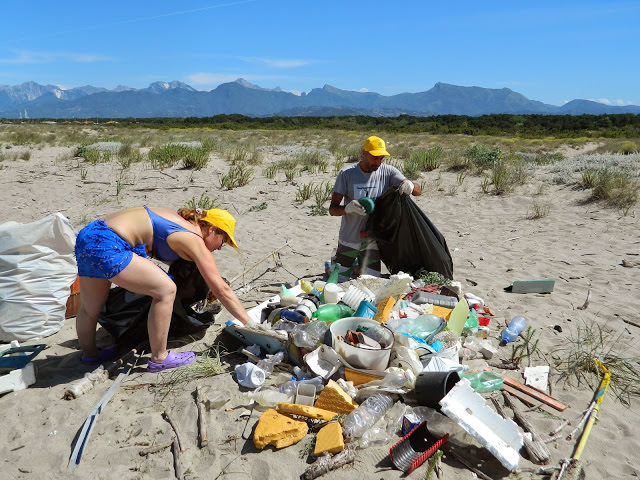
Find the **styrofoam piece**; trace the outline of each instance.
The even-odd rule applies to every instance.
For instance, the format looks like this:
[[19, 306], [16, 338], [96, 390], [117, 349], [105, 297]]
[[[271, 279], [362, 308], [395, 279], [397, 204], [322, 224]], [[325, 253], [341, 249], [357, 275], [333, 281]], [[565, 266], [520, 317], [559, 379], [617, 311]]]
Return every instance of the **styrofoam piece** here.
[[382, 301], [389, 297], [397, 297], [402, 294], [410, 292], [410, 284], [413, 280], [413, 277], [408, 274], [399, 271], [398, 273], [390, 276], [389, 281], [382, 286], [376, 294], [374, 304], [376, 305]]
[[504, 467], [511, 471], [515, 470], [518, 466], [520, 456], [519, 451], [524, 441], [522, 434], [513, 420], [503, 418], [486, 405], [485, 399], [471, 388], [470, 382], [465, 378], [461, 378], [439, 403], [443, 413], [456, 422], [499, 460]]
[[546, 392], [548, 385], [548, 376], [550, 368], [549, 366], [536, 366], [534, 367], [526, 367], [524, 371], [524, 376], [526, 380], [525, 384]]
[[29, 362], [26, 366], [20, 369], [15, 369], [8, 373], [0, 377], [0, 394], [12, 391], [25, 389], [29, 386], [35, 383], [36, 379], [34, 366], [32, 362]]

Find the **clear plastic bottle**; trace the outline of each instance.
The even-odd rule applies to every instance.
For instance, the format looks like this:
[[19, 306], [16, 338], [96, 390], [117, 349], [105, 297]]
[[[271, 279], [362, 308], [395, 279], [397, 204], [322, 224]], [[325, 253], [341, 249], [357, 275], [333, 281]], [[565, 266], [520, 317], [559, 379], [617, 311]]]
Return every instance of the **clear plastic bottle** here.
[[279, 392], [290, 395], [295, 395], [299, 384], [311, 384], [315, 386], [317, 393], [321, 391], [324, 387], [324, 382], [321, 376], [317, 376], [311, 379], [303, 380], [291, 380], [286, 382], [279, 387]]
[[256, 365], [256, 366], [264, 371], [267, 377], [273, 372], [275, 366], [283, 361], [284, 357], [284, 351], [280, 351], [275, 354], [271, 355], [267, 355], [265, 359], [261, 359]]
[[314, 320], [308, 323], [299, 325], [299, 326], [295, 331], [293, 335], [293, 342], [298, 347], [304, 348], [310, 351], [315, 349], [322, 341], [328, 327], [327, 323], [319, 320]]
[[516, 316], [511, 320], [506, 328], [502, 330], [501, 335], [501, 344], [505, 344], [516, 340], [521, 332], [526, 328], [527, 322], [525, 318], [521, 316]]
[[291, 403], [293, 399], [293, 396], [270, 388], [261, 388], [254, 391], [246, 392], [247, 397], [262, 406], [270, 408], [276, 407], [277, 403], [282, 402], [287, 403]]
[[359, 438], [379, 420], [383, 417], [386, 411], [393, 405], [393, 401], [391, 397], [380, 392], [369, 397], [357, 408], [348, 414], [344, 421], [343, 430], [346, 436], [350, 438]]

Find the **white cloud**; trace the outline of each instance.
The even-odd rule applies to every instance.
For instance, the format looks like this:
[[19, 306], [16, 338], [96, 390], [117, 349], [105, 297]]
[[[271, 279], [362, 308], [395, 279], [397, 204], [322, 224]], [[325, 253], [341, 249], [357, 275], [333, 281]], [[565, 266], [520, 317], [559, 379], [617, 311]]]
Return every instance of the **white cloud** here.
[[234, 81], [240, 78], [244, 78], [248, 80], [247, 75], [241, 74], [230, 74], [208, 73], [200, 72], [202, 73], [197, 73], [186, 76], [186, 82], [193, 86], [211, 86]]
[[278, 59], [255, 57], [239, 57], [243, 60], [247, 62], [264, 64], [270, 67], [275, 68], [296, 68], [312, 64], [313, 62], [309, 60], [297, 59]]
[[357, 90], [362, 93], [366, 93], [369, 92], [369, 89], [365, 88], [360, 88], [362, 89]]
[[593, 100], [593, 101], [604, 104], [609, 105], [613, 104], [611, 102], [611, 101], [605, 98], [599, 98], [601, 99], [597, 99]]
[[16, 51], [14, 58], [0, 58], [0, 63], [7, 64], [41, 64], [52, 63], [62, 61], [78, 63], [91, 63], [109, 60], [109, 58], [101, 55], [69, 52], [44, 52], [22, 51]]

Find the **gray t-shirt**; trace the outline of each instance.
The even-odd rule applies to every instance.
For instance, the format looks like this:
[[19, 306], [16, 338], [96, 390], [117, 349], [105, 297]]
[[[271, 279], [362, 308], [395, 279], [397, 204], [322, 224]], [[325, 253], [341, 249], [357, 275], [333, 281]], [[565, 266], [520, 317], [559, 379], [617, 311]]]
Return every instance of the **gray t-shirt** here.
[[[368, 197], [374, 200], [380, 196], [389, 186], [401, 184], [405, 177], [398, 169], [383, 162], [376, 171], [369, 173], [364, 173], [357, 162], [356, 164], [345, 167], [339, 172], [335, 183], [334, 192], [344, 195], [344, 206], [353, 200]], [[360, 232], [364, 230], [368, 216], [348, 215], [342, 215], [339, 236], [339, 242], [353, 248], [358, 248], [363, 240], [360, 236]]]

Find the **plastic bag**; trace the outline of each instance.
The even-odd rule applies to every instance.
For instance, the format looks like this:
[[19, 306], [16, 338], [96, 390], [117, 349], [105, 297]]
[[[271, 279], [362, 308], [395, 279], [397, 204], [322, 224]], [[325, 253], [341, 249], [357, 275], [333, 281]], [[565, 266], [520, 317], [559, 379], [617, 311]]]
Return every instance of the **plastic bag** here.
[[480, 393], [498, 390], [502, 390], [504, 381], [503, 377], [500, 373], [496, 372], [480, 370], [470, 370], [468, 371], [459, 373], [460, 377], [468, 379], [474, 391]]
[[449, 279], [453, 279], [453, 267], [452, 258], [447, 246], [445, 238], [419, 207], [412, 200], [409, 195], [401, 195], [398, 191], [398, 187], [394, 186], [387, 189], [375, 202], [375, 210], [369, 217], [366, 228], [370, 236], [376, 240], [380, 253], [381, 259], [391, 273], [408, 272], [414, 275], [421, 270], [431, 271], [440, 273]]
[[65, 320], [66, 302], [70, 294], [70, 288], [76, 278], [77, 270], [74, 253], [75, 233], [68, 220], [60, 212], [30, 223], [24, 224], [9, 222], [0, 225], [0, 341], [9, 342], [14, 340], [23, 341], [45, 337], [56, 333], [62, 326]]
[[[221, 310], [218, 303], [213, 304], [203, 312], [197, 312], [190, 307], [200, 301], [207, 299], [209, 289], [194, 263], [179, 259], [172, 263], [168, 271], [176, 284], [176, 291], [169, 334], [171, 336], [193, 335], [211, 325], [214, 319], [213, 315]], [[99, 324], [117, 340], [126, 338], [126, 343], [133, 345], [147, 338], [147, 318], [152, 300], [149, 296], [131, 292], [121, 287], [115, 287], [110, 289], [107, 301], [102, 310], [98, 319]]]

